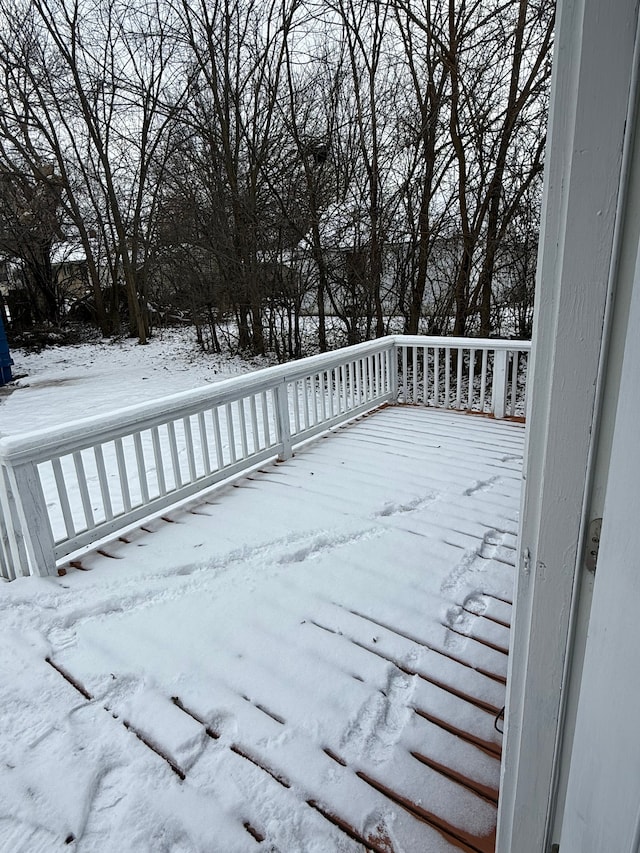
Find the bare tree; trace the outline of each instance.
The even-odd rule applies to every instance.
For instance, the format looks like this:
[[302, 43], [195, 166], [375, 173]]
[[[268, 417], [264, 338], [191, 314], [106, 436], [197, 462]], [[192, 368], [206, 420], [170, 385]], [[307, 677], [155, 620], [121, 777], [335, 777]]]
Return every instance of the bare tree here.
[[220, 185], [219, 194], [228, 212], [228, 223], [220, 237], [220, 266], [233, 285], [240, 346], [258, 353], [265, 351], [260, 284], [260, 261], [267, 237], [264, 226], [269, 193], [264, 175], [269, 163], [278, 154], [274, 144], [274, 123], [286, 44], [299, 5], [297, 0], [289, 2], [258, 3], [254, 0], [239, 0], [235, 2], [193, 3], [183, 0], [179, 12], [194, 78], [192, 90], [195, 97], [189, 121], [205, 142]]
[[[451, 233], [450, 198], [445, 181], [451, 168], [454, 152], [447, 142], [445, 121], [449, 94], [449, 66], [441, 60], [440, 45], [442, 41], [442, 0], [428, 1], [419, 7], [396, 5], [394, 10], [396, 24], [402, 44], [408, 85], [402, 89], [405, 95], [399, 99], [398, 134], [401, 141], [406, 140], [406, 164], [401, 192], [405, 207], [405, 217], [410, 237], [410, 252], [413, 268], [406, 276], [407, 295], [404, 300], [405, 332], [417, 335], [423, 309], [430, 265], [433, 261], [434, 249], [444, 236]], [[440, 318], [432, 321], [432, 326], [442, 323]], [[432, 293], [432, 315], [436, 314]]]
[[[458, 208], [462, 235], [462, 253], [453, 290], [455, 310], [454, 334], [463, 335], [469, 331], [469, 318], [479, 313], [479, 333], [487, 337], [491, 332], [491, 293], [497, 246], [517, 206], [520, 195], [541, 171], [544, 135], [540, 134], [528, 163], [523, 159], [524, 149], [517, 146], [517, 133], [526, 133], [531, 103], [543, 95], [550, 69], [548, 58], [553, 32], [553, 12], [551, 4], [533, 4], [526, 0], [514, 0], [507, 8], [491, 5], [478, 7], [449, 0], [447, 41], [443, 46], [443, 59], [449, 66], [451, 79], [450, 136], [456, 159]], [[507, 165], [514, 152], [522, 158], [521, 167], [527, 171], [518, 185], [509, 185], [506, 180]], [[473, 278], [475, 254], [483, 242], [484, 256], [476, 283]]]
[[[366, 4], [353, 0], [338, 0], [338, 8], [348, 49], [349, 64], [352, 76], [354, 112], [354, 120], [357, 131], [360, 158], [364, 172], [363, 203], [368, 221], [367, 262], [365, 270], [356, 270], [355, 275], [366, 275], [366, 285], [370, 292], [375, 313], [376, 336], [383, 336], [385, 329], [381, 293], [382, 261], [385, 239], [385, 225], [383, 211], [383, 166], [381, 160], [388, 130], [384, 127], [385, 113], [381, 105], [394, 101], [395, 91], [390, 79], [390, 67], [384, 63], [383, 48], [390, 5], [376, 0]], [[354, 256], [351, 261], [361, 267], [362, 257]]]
[[62, 73], [55, 55], [50, 52], [44, 33], [38, 26], [32, 7], [6, 3], [2, 0], [0, 11], [4, 25], [0, 31], [0, 67], [2, 75], [2, 108], [0, 112], [0, 154], [6, 171], [12, 168], [9, 164], [21, 161], [32, 174], [39, 174], [43, 163], [53, 164], [58, 175], [57, 184], [63, 190], [57, 198], [65, 218], [65, 224], [59, 224], [56, 234], [57, 239], [64, 238], [64, 229], [73, 223], [79, 232], [86, 254], [89, 279], [92, 285], [97, 321], [103, 333], [108, 334], [110, 330], [103, 304], [100, 276], [89, 236], [81, 200], [84, 181], [75, 177], [79, 170], [77, 140], [69, 125], [66, 110], [53, 81]]
[[[435, 192], [454, 190], [456, 220], [451, 234], [459, 239], [460, 251], [453, 273], [450, 295], [454, 334], [464, 335], [474, 328], [485, 336], [491, 333], [491, 300], [497, 250], [527, 188], [541, 176], [546, 108], [546, 91], [550, 69], [549, 55], [553, 36], [553, 3], [524, 0], [473, 2], [466, 0], [441, 0], [418, 7], [412, 0], [396, 0], [397, 16], [409, 57], [412, 53], [412, 43], [418, 32], [429, 56], [424, 97], [423, 128], [431, 119], [431, 136], [425, 148], [425, 161], [437, 164], [440, 155], [443, 171]], [[436, 124], [446, 114], [446, 126]], [[420, 77], [414, 74], [418, 94]], [[415, 292], [417, 306], [420, 301], [418, 288]], [[429, 200], [429, 191], [424, 196], [425, 207]]]
[[[335, 51], [330, 39], [326, 37], [308, 46], [304, 62], [294, 55], [288, 44], [285, 45], [287, 98], [282, 109], [285, 127], [293, 147], [292, 154], [287, 163], [289, 174], [293, 180], [289, 185], [295, 194], [296, 205], [290, 204], [291, 192], [284, 193], [272, 187], [283, 215], [290, 224], [302, 249], [308, 248], [315, 269], [316, 285], [316, 303], [318, 315], [318, 343], [321, 353], [327, 350], [326, 302], [331, 291], [329, 262], [321, 228], [323, 217], [335, 199], [337, 191], [335, 162], [336, 146], [339, 130], [338, 106], [343, 76], [344, 54], [339, 47]], [[322, 34], [326, 36], [326, 24]]]
[[[144, 255], [156, 207], [160, 164], [166, 159], [175, 111], [183, 99], [171, 61], [172, 43], [165, 9], [153, 1], [135, 7], [98, 0], [90, 4], [76, 0], [36, 0], [18, 7], [3, 1], [3, 19], [10, 24], [9, 62], [5, 63], [5, 77], [12, 77], [12, 124], [6, 121], [3, 131], [20, 150], [34, 160], [44, 149], [56, 163], [65, 187], [65, 204], [86, 254], [101, 325], [106, 326], [100, 297], [101, 284], [95, 256], [95, 235], [99, 234], [108, 259], [113, 292], [117, 293], [120, 273], [124, 279], [132, 324], [141, 342], [146, 342], [148, 331], [145, 297], [145, 270]], [[28, 39], [21, 36], [28, 23]]]

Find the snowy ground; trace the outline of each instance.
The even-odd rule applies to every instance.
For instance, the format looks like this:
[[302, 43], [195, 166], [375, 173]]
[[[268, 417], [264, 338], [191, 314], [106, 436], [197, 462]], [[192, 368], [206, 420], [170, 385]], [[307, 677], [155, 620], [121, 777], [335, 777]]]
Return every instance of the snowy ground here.
[[[425, 814], [456, 830], [460, 839], [491, 839], [496, 807], [433, 769], [445, 763], [484, 791], [497, 791], [499, 766], [493, 710], [503, 705], [508, 615], [519, 496], [523, 430], [519, 426], [418, 409], [388, 409], [307, 448], [286, 464], [270, 466], [190, 512], [177, 513], [82, 561], [82, 569], [54, 579], [24, 579], [0, 586], [0, 691], [0, 852], [27, 853], [72, 849], [92, 853], [228, 853], [263, 850], [272, 853], [328, 853], [371, 849], [383, 853], [442, 853], [453, 850], [451, 837], [423, 823]], [[28, 372], [19, 389], [0, 403], [0, 432], [10, 433], [191, 387], [244, 369], [240, 363], [212, 366], [192, 357], [186, 346], [171, 338], [171, 357], [161, 345], [79, 347], [25, 358], [14, 354], [17, 372]], [[484, 749], [453, 735], [437, 720], [471, 734]], [[410, 808], [382, 793], [390, 785]]]
[[15, 434], [65, 423], [92, 414], [97, 414], [225, 379], [265, 365], [265, 360], [245, 361], [237, 357], [233, 358], [200, 353], [190, 329], [162, 330], [143, 347], [131, 339], [50, 348], [38, 353], [26, 353], [20, 350], [12, 350], [14, 376], [22, 377], [0, 392], [0, 435]]

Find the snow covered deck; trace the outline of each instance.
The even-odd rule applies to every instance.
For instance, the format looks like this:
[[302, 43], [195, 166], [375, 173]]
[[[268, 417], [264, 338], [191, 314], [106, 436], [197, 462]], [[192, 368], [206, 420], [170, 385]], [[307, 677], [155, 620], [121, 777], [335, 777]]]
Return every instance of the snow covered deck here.
[[159, 851], [270, 851], [282, 853], [371, 850], [380, 853], [439, 853], [458, 849], [485, 853], [494, 847], [501, 737], [494, 723], [504, 699], [524, 428], [518, 424], [438, 410], [406, 406], [384, 408], [296, 451], [295, 459], [267, 465], [188, 511], [176, 511], [82, 560], [62, 578], [24, 578], [4, 586], [1, 604], [0, 833], [6, 850]]

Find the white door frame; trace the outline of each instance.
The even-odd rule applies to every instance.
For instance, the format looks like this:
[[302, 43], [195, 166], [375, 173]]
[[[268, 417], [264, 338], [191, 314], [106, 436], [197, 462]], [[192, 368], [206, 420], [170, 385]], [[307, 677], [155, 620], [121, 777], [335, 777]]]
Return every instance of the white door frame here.
[[583, 541], [589, 521], [589, 499], [607, 348], [606, 331], [613, 301], [618, 263], [620, 219], [625, 183], [623, 155], [633, 73], [638, 0], [618, 0], [611, 4], [596, 0], [559, 0], [538, 269], [532, 381], [527, 415], [528, 431], [518, 569], [506, 717], [507, 721], [498, 824], [497, 853], [541, 853], [549, 848], [566, 702], [572, 635], [580, 597]]
[[[640, 593], [638, 508], [640, 504], [640, 443], [637, 438], [640, 415], [639, 370], [640, 352], [640, 241], [636, 232], [635, 237], [636, 256], [634, 269], [622, 268], [621, 279], [631, 278], [631, 297], [626, 306], [629, 334], [624, 326], [624, 355], [621, 367], [614, 430], [608, 458], [606, 493], [593, 596], [575, 726], [561, 827], [557, 827], [554, 837], [562, 851], [636, 853], [640, 844], [640, 740], [637, 735], [640, 715], [640, 686], [637, 680], [639, 627], [637, 609]], [[639, 145], [632, 174], [629, 218], [637, 222], [640, 211], [640, 149]]]

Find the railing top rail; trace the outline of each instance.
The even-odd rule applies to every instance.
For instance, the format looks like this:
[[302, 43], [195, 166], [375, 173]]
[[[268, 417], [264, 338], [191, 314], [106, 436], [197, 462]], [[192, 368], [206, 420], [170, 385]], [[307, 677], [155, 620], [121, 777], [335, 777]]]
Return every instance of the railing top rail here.
[[327, 353], [307, 357], [296, 361], [270, 367], [201, 387], [82, 419], [63, 425], [35, 431], [23, 436], [8, 436], [0, 439], [0, 461], [16, 462], [26, 458], [36, 463], [55, 455], [62, 455], [160, 425], [177, 418], [187, 417], [209, 407], [223, 405], [253, 394], [272, 389], [281, 382], [292, 382], [314, 373], [332, 369], [357, 358], [391, 349], [396, 345], [528, 351], [531, 346], [531, 341], [450, 337], [390, 335]]
[[392, 348], [395, 342], [393, 335], [326, 353], [307, 357], [296, 361], [270, 367], [208, 385], [97, 415], [77, 420], [67, 424], [35, 431], [23, 436], [7, 436], [0, 439], [0, 460], [16, 462], [24, 458], [37, 462], [49, 458], [53, 452], [60, 455], [124, 436], [202, 411], [206, 407], [223, 405], [249, 395], [269, 390], [284, 381], [291, 382], [317, 372], [328, 370], [357, 358]]
[[395, 335], [394, 340], [397, 345], [414, 346], [425, 346], [469, 349], [507, 350], [530, 351], [532, 341], [520, 340], [460, 337], [426, 336]]

